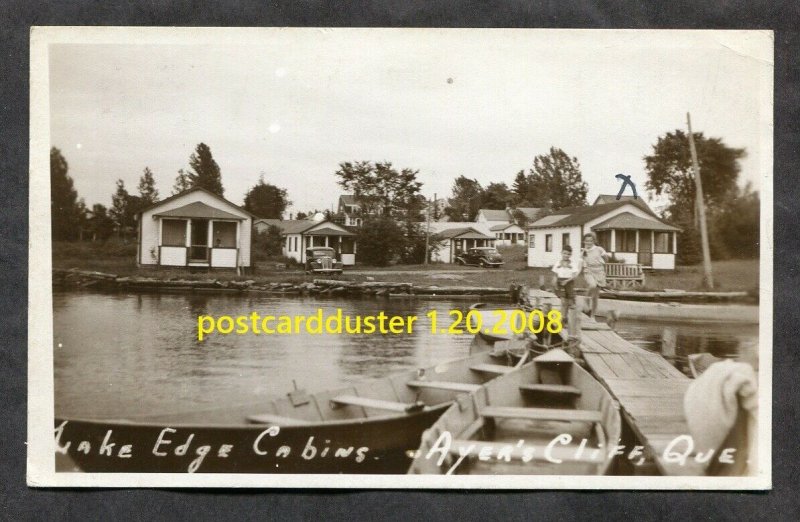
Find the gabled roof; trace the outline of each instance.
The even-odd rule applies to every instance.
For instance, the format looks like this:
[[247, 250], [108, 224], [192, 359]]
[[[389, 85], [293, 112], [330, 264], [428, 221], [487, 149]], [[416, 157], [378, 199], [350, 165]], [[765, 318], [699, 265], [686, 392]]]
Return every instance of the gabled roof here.
[[628, 201], [635, 200], [634, 196], [630, 195], [623, 195], [618, 200], [616, 195], [606, 194], [600, 194], [596, 199], [593, 205], [612, 203], [616, 201], [624, 201], [622, 200]]
[[649, 230], [672, 231], [680, 231], [680, 228], [669, 225], [658, 220], [643, 218], [628, 212], [623, 212], [591, 228], [594, 230], [621, 229], [640, 229]]
[[323, 227], [319, 230], [321, 235], [335, 235], [350, 236], [355, 234], [327, 220], [324, 221], [300, 220], [260, 219], [255, 221], [255, 224], [262, 223], [269, 225], [277, 226], [281, 230], [282, 234], [302, 234], [319, 225], [325, 223], [330, 223], [332, 226]]
[[573, 207], [561, 209], [530, 224], [528, 228], [558, 227], [582, 225], [624, 205], [631, 204], [636, 206], [651, 215], [656, 219], [658, 219], [651, 209], [640, 198], [636, 199], [615, 201], [611, 203], [598, 204], [589, 206]]
[[154, 214], [154, 217], [182, 218], [226, 219], [243, 220], [247, 219], [211, 206], [199, 201], [196, 201], [175, 209], [169, 210], [162, 213]]
[[546, 210], [545, 208], [527, 207], [517, 207], [516, 209], [512, 209], [512, 215], [514, 210], [518, 210], [522, 212], [526, 217], [529, 222], [531, 222], [541, 217], [545, 214]]
[[435, 235], [443, 239], [495, 239], [494, 237], [486, 235], [471, 227], [460, 227], [458, 228], [447, 229], [437, 233]]
[[350, 205], [358, 205], [355, 195], [352, 195], [347, 194], [343, 195], [340, 195], [339, 199], [341, 204]]
[[520, 227], [515, 223], [507, 223], [505, 224], [499, 224], [495, 225], [490, 228], [491, 231], [501, 231], [515, 226]]
[[257, 217], [243, 208], [229, 201], [223, 197], [202, 187], [196, 186], [169, 197], [153, 204], [139, 211], [136, 215], [141, 215], [142, 213], [158, 207], [185, 195], [198, 191], [204, 192], [212, 196], [222, 202], [228, 204], [254, 218]]
[[510, 221], [510, 217], [508, 212], [504, 208], [503, 210], [491, 209], [480, 209], [479, 212], [483, 214], [487, 221]]

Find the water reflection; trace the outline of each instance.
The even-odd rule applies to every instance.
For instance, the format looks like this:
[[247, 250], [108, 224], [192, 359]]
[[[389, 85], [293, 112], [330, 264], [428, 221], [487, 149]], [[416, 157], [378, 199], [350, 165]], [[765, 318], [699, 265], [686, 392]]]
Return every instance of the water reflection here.
[[[296, 384], [313, 392], [403, 370], [425, 367], [467, 355], [471, 336], [431, 334], [427, 311], [437, 309], [441, 322], [451, 308], [465, 310], [465, 302], [397, 300], [323, 300], [299, 297], [281, 298], [276, 296], [212, 294], [145, 294], [72, 292], [54, 294], [54, 333], [55, 407], [59, 415], [120, 418], [146, 413], [166, 413], [252, 402], [287, 393]], [[197, 341], [197, 315], [249, 315], [253, 310], [262, 315], [312, 315], [320, 307], [327, 314], [339, 306], [346, 315], [373, 315], [382, 310], [389, 314], [418, 316], [412, 335], [212, 335], [202, 342]], [[732, 355], [744, 346], [757, 346], [757, 327], [674, 325], [677, 358], [703, 350], [718, 355]], [[650, 350], [661, 351], [663, 326], [622, 320], [617, 326], [618, 333]]]

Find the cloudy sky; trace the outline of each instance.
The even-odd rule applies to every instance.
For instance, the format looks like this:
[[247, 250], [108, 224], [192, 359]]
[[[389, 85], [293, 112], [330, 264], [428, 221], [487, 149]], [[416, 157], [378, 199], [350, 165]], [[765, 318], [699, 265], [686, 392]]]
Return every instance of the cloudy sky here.
[[341, 192], [333, 175], [341, 161], [390, 161], [396, 166], [418, 169], [426, 197], [450, 195], [453, 179], [462, 174], [483, 183], [512, 182], [516, 171], [529, 168], [534, 157], [556, 146], [579, 159], [590, 196], [618, 191], [617, 173], [630, 174], [640, 187], [646, 181], [642, 157], [649, 153], [658, 136], [685, 125], [685, 113], [691, 110], [694, 130], [723, 139], [726, 144], [747, 149], [742, 178], [759, 186], [759, 179], [770, 174], [772, 49], [769, 34], [734, 32], [535, 31], [527, 30], [297, 30], [203, 31], [192, 29], [169, 32], [101, 35], [97, 41], [51, 44], [49, 50], [51, 141], [66, 157], [78, 191], [88, 204], [110, 204], [116, 178], [122, 178], [132, 192], [145, 165], [153, 171], [162, 197], [170, 194], [175, 176], [199, 142], [207, 143], [221, 168], [225, 195], [238, 205], [262, 172], [266, 181], [287, 189], [295, 211], [332, 208]]

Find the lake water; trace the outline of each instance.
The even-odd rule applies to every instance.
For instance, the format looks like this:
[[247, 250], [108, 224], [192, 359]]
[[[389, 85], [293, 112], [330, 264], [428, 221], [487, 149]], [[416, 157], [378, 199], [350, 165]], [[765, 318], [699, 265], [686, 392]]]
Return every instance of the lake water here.
[[[196, 294], [158, 294], [54, 292], [54, 331], [55, 411], [60, 415], [75, 417], [122, 417], [148, 413], [166, 413], [218, 407], [284, 395], [293, 388], [293, 383], [314, 392], [361, 380], [383, 376], [396, 371], [429, 366], [467, 355], [471, 335], [431, 335], [427, 311], [437, 309], [441, 323], [451, 309], [466, 310], [470, 303], [463, 301], [393, 300], [383, 301], [242, 295]], [[340, 308], [348, 315], [372, 315], [383, 309], [387, 314], [418, 315], [412, 335], [213, 335], [201, 343], [197, 341], [197, 316], [248, 315], [254, 311], [262, 315], [308, 315], [320, 307], [326, 310]], [[743, 348], [757, 345], [757, 326], [735, 327], [728, 325], [672, 326], [678, 331], [677, 356], [704, 350], [719, 355], [734, 355]], [[620, 335], [648, 349], [659, 351], [663, 327], [671, 325], [622, 321], [616, 326]]]

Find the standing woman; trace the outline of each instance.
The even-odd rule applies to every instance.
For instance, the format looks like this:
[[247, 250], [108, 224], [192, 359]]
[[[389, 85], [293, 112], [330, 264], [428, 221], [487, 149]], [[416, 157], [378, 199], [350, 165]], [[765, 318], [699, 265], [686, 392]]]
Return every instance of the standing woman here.
[[583, 235], [584, 247], [582, 250], [583, 266], [583, 271], [584, 277], [589, 287], [589, 295], [591, 298], [591, 312], [590, 316], [594, 318], [599, 300], [599, 287], [606, 287], [605, 270], [605, 264], [610, 256], [602, 247], [596, 244], [596, 236], [592, 231]]

